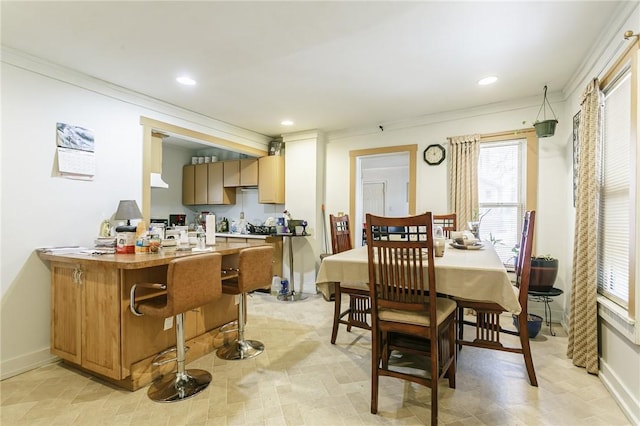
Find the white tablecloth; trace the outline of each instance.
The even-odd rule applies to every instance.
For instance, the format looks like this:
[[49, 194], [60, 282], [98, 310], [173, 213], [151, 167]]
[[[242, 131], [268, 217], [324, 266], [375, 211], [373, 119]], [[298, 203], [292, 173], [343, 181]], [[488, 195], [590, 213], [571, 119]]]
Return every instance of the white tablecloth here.
[[[480, 250], [465, 250], [457, 249], [447, 246], [444, 256], [435, 258], [435, 267], [437, 292], [457, 297], [481, 301], [488, 301], [497, 303], [508, 311], [516, 314], [520, 312], [521, 308], [506, 270], [491, 244], [486, 243], [484, 248]], [[322, 261], [316, 281], [317, 286], [332, 282], [368, 282], [368, 270], [367, 247], [361, 247], [326, 257]]]

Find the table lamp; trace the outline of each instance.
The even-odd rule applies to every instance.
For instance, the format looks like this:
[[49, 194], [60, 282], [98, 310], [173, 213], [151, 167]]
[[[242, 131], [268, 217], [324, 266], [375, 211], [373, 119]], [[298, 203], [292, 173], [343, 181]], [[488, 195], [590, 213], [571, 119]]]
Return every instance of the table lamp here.
[[[114, 217], [115, 220], [127, 220], [127, 227], [131, 227], [130, 222], [131, 219], [137, 219], [142, 218], [142, 214], [135, 200], [120, 200], [119, 205]], [[135, 227], [133, 229], [135, 232]]]

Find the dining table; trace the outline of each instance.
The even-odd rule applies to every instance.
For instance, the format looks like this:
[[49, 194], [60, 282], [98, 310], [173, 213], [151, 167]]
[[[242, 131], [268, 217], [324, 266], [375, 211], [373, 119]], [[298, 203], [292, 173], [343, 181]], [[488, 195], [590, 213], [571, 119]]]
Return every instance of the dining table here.
[[[486, 243], [480, 247], [458, 249], [447, 243], [443, 257], [434, 257], [437, 292], [445, 295], [472, 300], [494, 302], [502, 306], [505, 310], [514, 314], [519, 314], [521, 309], [516, 292], [505, 267], [491, 243]], [[323, 258], [316, 280], [316, 285], [321, 292], [332, 283], [347, 282], [369, 282], [368, 257], [367, 246], [362, 246]]]

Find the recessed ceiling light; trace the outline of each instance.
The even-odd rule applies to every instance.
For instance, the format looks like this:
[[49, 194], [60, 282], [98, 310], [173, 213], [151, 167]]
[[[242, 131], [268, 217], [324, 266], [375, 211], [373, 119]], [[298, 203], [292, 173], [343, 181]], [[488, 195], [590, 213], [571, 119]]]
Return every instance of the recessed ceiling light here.
[[291, 120], [283, 120], [282, 122], [281, 120], [281, 125], [286, 126], [290, 126], [294, 124], [295, 123]]
[[183, 85], [187, 85], [191, 86], [196, 84], [196, 81], [191, 78], [187, 76], [179, 76], [181, 77], [177, 77], [176, 80], [177, 82]]
[[488, 76], [478, 81], [478, 85], [489, 85], [494, 83], [499, 79], [495, 76]]

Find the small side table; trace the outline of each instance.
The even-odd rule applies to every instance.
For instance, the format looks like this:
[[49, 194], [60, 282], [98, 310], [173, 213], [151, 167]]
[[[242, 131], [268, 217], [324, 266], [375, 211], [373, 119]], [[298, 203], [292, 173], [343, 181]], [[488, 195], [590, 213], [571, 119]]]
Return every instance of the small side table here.
[[289, 239], [288, 243], [289, 251], [290, 273], [290, 280], [289, 284], [290, 286], [288, 294], [279, 294], [277, 297], [278, 300], [283, 301], [294, 301], [303, 300], [307, 298], [302, 292], [302, 282], [300, 285], [300, 291], [298, 294], [295, 290], [294, 269], [293, 262], [294, 258], [293, 251], [293, 238], [298, 237], [306, 237], [309, 235], [305, 233], [303, 234], [284, 233], [282, 234], [276, 234]]
[[563, 294], [563, 290], [553, 287], [547, 291], [543, 291], [529, 290], [528, 293], [532, 301], [540, 302], [544, 303], [545, 311], [545, 321], [549, 328], [550, 334], [555, 337], [555, 334], [552, 329], [552, 314], [550, 304], [552, 302], [552, 298], [559, 296]]

